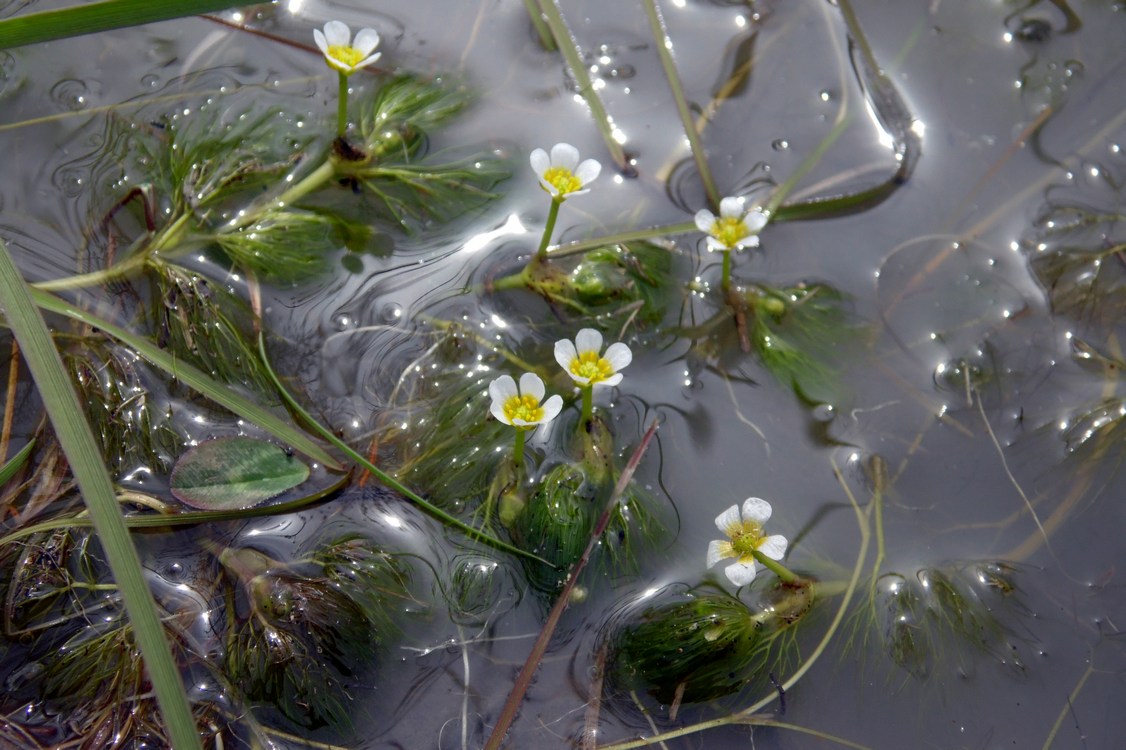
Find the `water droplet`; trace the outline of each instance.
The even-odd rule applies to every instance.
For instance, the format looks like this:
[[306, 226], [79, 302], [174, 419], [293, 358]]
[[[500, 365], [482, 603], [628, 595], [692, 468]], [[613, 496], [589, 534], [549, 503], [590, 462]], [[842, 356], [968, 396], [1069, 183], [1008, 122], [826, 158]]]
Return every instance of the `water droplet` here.
[[779, 151], [783, 151], [789, 149], [790, 145], [787, 139], [777, 139], [772, 142], [771, 146], [774, 150]]
[[828, 89], [823, 89], [818, 94], [818, 98], [823, 102], [828, 102], [832, 101], [835, 97], [832, 91]]
[[1050, 37], [1052, 31], [1052, 27], [1046, 20], [1038, 18], [1028, 18], [1026, 19], [1021, 19], [1020, 24], [1015, 32], [1015, 37], [1022, 41], [1036, 43], [1047, 41]]
[[89, 106], [90, 93], [88, 85], [84, 81], [76, 79], [63, 79], [54, 85], [50, 91], [50, 98], [55, 102], [70, 111], [80, 111]]
[[382, 320], [387, 323], [394, 323], [398, 322], [402, 319], [403, 311], [403, 307], [396, 303], [386, 303], [381, 308], [380, 313]]
[[339, 314], [333, 320], [333, 324], [336, 330], [341, 332], [346, 331], [352, 328], [354, 324], [353, 318], [346, 314]]

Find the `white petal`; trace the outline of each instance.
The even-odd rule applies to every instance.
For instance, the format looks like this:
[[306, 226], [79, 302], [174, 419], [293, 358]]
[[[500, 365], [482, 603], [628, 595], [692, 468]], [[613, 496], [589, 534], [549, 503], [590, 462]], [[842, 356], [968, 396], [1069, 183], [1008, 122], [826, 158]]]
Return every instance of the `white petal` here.
[[380, 39], [379, 35], [374, 29], [365, 27], [356, 34], [351, 46], [361, 54], [366, 57], [372, 53], [380, 43]]
[[754, 248], [760, 246], [760, 241], [758, 235], [752, 235], [743, 238], [737, 243], [736, 247], [740, 249], [745, 248]]
[[752, 521], [759, 524], [763, 524], [771, 517], [772, 511], [771, 505], [766, 501], [756, 497], [752, 497], [745, 500], [742, 507], [742, 521]]
[[538, 402], [542, 400], [545, 394], [545, 386], [541, 378], [535, 374], [530, 372], [526, 372], [521, 375], [519, 383], [519, 390], [521, 395], [525, 396], [530, 395]]
[[354, 69], [359, 69], [367, 66], [373, 63], [378, 60], [381, 56], [382, 52], [375, 52], [375, 53], [365, 58], [354, 65]]
[[695, 223], [700, 232], [709, 233], [713, 230], [716, 219], [715, 215], [707, 209], [700, 209], [695, 215]]
[[562, 368], [570, 374], [570, 368], [572, 363], [577, 357], [576, 347], [572, 341], [567, 339], [556, 341], [554, 348], [554, 355], [557, 362]]
[[625, 343], [617, 342], [609, 346], [603, 356], [610, 364], [614, 372], [618, 372], [627, 366], [632, 362], [632, 353], [629, 347]]
[[787, 540], [784, 536], [778, 535], [771, 535], [762, 540], [757, 548], [760, 553], [773, 560], [780, 560], [784, 557], [788, 544]]
[[579, 153], [577, 148], [567, 143], [556, 143], [551, 150], [551, 166], [564, 167], [573, 173], [579, 161]]
[[768, 220], [766, 215], [757, 209], [754, 209], [747, 213], [743, 220], [745, 224], [751, 232], [758, 232], [766, 225]]
[[708, 250], [714, 252], [718, 251], [721, 252], [730, 250], [726, 245], [710, 235], [706, 238], [707, 242]]
[[737, 505], [732, 505], [715, 518], [715, 523], [718, 529], [724, 534], [730, 536], [731, 529], [741, 529], [741, 519], [739, 513], [739, 509]]
[[351, 41], [351, 33], [349, 27], [342, 22], [334, 20], [326, 23], [324, 27], [324, 33], [328, 46], [349, 46]]
[[493, 400], [490, 405], [490, 412], [492, 416], [502, 423], [511, 425], [512, 423], [507, 417], [504, 412], [503, 405], [504, 401]]
[[748, 564], [740, 563], [734, 563], [728, 566], [725, 570], [727, 577], [737, 586], [744, 586], [750, 584], [756, 576], [756, 570], [754, 562]]
[[595, 385], [602, 386], [615, 386], [619, 384], [623, 378], [622, 373], [616, 373], [606, 378], [598, 381]]
[[707, 568], [711, 568], [723, 559], [735, 556], [732, 548], [730, 542], [718, 540], [714, 540], [709, 543], [707, 551]]
[[598, 354], [601, 350], [603, 339], [602, 335], [598, 330], [591, 328], [583, 328], [577, 334], [575, 340], [575, 347], [579, 355], [589, 352], [593, 352]]
[[328, 56], [328, 42], [323, 32], [319, 29], [314, 29], [313, 33], [316, 46], [317, 46], [324, 55]]
[[720, 216], [727, 218], [738, 218], [743, 216], [743, 200], [738, 197], [726, 197], [721, 200], [720, 207]]
[[546, 151], [541, 148], [535, 148], [530, 155], [530, 163], [534, 171], [537, 176], [542, 176], [550, 166], [550, 160]]
[[544, 413], [543, 417], [539, 420], [538, 424], [543, 424], [552, 421], [560, 413], [563, 406], [563, 402], [562, 397], [557, 394], [547, 399], [542, 406]]
[[581, 184], [585, 186], [597, 178], [601, 171], [602, 166], [596, 159], [588, 159], [579, 164], [574, 174], [579, 180]]

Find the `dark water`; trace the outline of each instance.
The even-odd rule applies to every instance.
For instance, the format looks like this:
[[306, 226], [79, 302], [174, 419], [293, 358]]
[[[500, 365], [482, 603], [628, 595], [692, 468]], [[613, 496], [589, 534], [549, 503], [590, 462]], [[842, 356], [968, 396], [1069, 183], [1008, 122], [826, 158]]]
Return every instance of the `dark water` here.
[[[711, 114], [702, 137], [721, 194], [784, 181], [823, 140], [842, 111], [851, 117], [841, 137], [797, 186], [796, 199], [862, 191], [896, 172], [896, 124], [912, 134], [911, 173], [885, 200], [842, 216], [769, 224], [760, 249], [737, 256], [735, 278], [766, 285], [827, 284], [843, 294], [851, 331], [827, 349], [835, 383], [803, 402], [727, 331], [696, 346], [676, 331], [709, 315], [708, 302], [680, 287], [697, 276], [718, 288], [719, 262], [696, 234], [679, 236], [672, 249], [677, 301], [656, 331], [622, 326], [635, 358], [611, 403], [621, 444], [632, 447], [653, 418], [662, 425], [639, 474], [667, 531], [633, 571], [596, 568], [588, 599], [568, 610], [510, 735], [510, 747], [568, 747], [584, 731], [597, 650], [608, 630], [668, 587], [729, 582], [703, 563], [717, 513], [753, 494], [774, 504], [770, 530], [795, 540], [786, 563], [830, 581], [849, 578], [861, 540], [844, 486], [867, 503], [875, 466], [886, 465], [883, 572], [922, 582], [935, 568], [971, 581], [1004, 630], [979, 648], [949, 641], [915, 670], [893, 664], [876, 628], [867, 640], [842, 627], [800, 680], [763, 711], [776, 720], [874, 748], [1116, 748], [1126, 738], [1123, 566], [1122, 363], [1126, 115], [1126, 7], [1117, 2], [857, 2], [855, 17], [907, 114], [889, 127], [865, 86], [862, 56], [833, 3], [662, 2], [674, 55], [688, 100]], [[336, 83], [316, 55], [278, 40], [310, 44], [311, 29], [331, 18], [378, 29], [387, 67], [462, 76], [479, 94], [469, 113], [431, 138], [430, 151], [478, 143], [512, 157], [516, 170], [496, 201], [465, 219], [413, 235], [389, 231], [394, 252], [363, 257], [363, 268], [269, 294], [265, 321], [290, 343], [278, 366], [303, 380], [313, 410], [360, 444], [372, 433], [404, 369], [427, 348], [418, 316], [462, 321], [523, 357], [544, 360], [564, 324], [532, 295], [485, 295], [473, 285], [518, 268], [538, 240], [548, 203], [525, 164], [529, 150], [567, 140], [605, 165], [591, 193], [565, 203], [557, 229], [566, 240], [688, 221], [705, 200], [640, 3], [561, 2], [638, 175], [616, 171], [560, 58], [539, 48], [518, 2], [288, 3], [247, 19], [263, 37], [197, 19], [0, 53], [0, 137], [6, 160], [0, 192], [0, 231], [31, 281], [70, 274], [99, 193], [145, 180], [101, 159], [114, 120], [261, 102], [282, 106], [302, 128], [330, 127]], [[323, 526], [366, 530], [392, 548], [417, 555], [415, 596], [404, 634], [370, 679], [352, 688], [360, 747], [474, 747], [482, 745], [544, 619], [546, 601], [526, 591], [523, 566], [474, 546], [386, 494], [356, 489], [308, 517], [254, 522], [240, 532], [286, 550]], [[813, 748], [828, 742], [788, 728], [722, 727], [667, 742], [669, 747]], [[659, 728], [670, 729], [732, 713], [775, 693], [760, 686], [709, 704], [652, 710]], [[600, 743], [654, 733], [626, 694], [608, 694], [598, 719]], [[450, 616], [442, 598], [453, 578], [474, 573], [487, 581], [479, 612]], [[841, 600], [828, 598], [798, 638], [802, 660], [811, 658]], [[708, 105], [742, 65], [751, 72], [719, 106]], [[1054, 270], [1056, 260], [1103, 252], [1102, 261]], [[1014, 590], [999, 597], [988, 572], [1000, 570]], [[199, 438], [231, 426], [218, 419], [196, 430]]]

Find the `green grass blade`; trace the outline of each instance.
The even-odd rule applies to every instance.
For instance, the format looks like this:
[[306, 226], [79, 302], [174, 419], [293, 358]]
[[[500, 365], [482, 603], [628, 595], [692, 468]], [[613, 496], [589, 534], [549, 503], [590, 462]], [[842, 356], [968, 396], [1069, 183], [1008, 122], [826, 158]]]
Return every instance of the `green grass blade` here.
[[11, 258], [4, 243], [0, 241], [0, 303], [35, 382], [93, 521], [113, 575], [121, 594], [174, 748], [181, 749], [202, 747], [178, 668], [172, 656], [135, 548], [121, 517], [114, 490], [97, 445], [46, 325], [31, 299], [28, 288]]
[[0, 49], [9, 48], [91, 33], [219, 11], [247, 4], [230, 0], [104, 0], [83, 5], [22, 15], [0, 21]]
[[341, 470], [340, 464], [305, 433], [297, 427], [251, 401], [228, 386], [218, 382], [200, 370], [170, 355], [152, 342], [72, 305], [59, 297], [40, 290], [31, 289], [32, 298], [39, 307], [74, 319], [101, 330], [135, 350], [142, 357], [216, 403], [251, 422], [301, 453], [333, 470]]
[[13, 477], [25, 463], [33, 450], [35, 445], [35, 439], [28, 442], [21, 450], [0, 468], [0, 485], [3, 485]]

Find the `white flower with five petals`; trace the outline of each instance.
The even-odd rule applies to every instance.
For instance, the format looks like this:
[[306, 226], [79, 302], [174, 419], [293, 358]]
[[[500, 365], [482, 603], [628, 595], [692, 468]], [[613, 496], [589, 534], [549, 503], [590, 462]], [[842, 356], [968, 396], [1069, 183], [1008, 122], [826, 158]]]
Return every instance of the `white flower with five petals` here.
[[788, 543], [785, 537], [778, 535], [765, 536], [763, 532], [763, 525], [771, 517], [772, 509], [769, 503], [759, 498], [752, 497], [744, 501], [741, 512], [738, 506], [733, 505], [718, 516], [715, 520], [716, 525], [729, 539], [710, 542], [707, 552], [707, 567], [711, 568], [723, 559], [734, 557], [735, 561], [725, 569], [726, 576], [737, 586], [747, 585], [754, 580], [756, 573], [754, 550], [773, 560], [782, 560]]
[[503, 423], [524, 430], [553, 420], [561, 411], [563, 404], [561, 396], [555, 394], [544, 402], [545, 388], [542, 379], [533, 373], [525, 373], [520, 377], [519, 386], [510, 375], [502, 375], [489, 384], [489, 394], [492, 400], [490, 410], [493, 416]]
[[632, 362], [632, 352], [626, 344], [618, 342], [610, 345], [604, 354], [601, 351], [603, 340], [601, 333], [594, 329], [584, 328], [578, 332], [574, 341], [564, 339], [556, 342], [554, 352], [557, 362], [580, 387], [599, 385], [615, 386], [622, 380], [621, 370]]
[[745, 210], [743, 199], [738, 197], [724, 197], [720, 204], [720, 216], [716, 217], [710, 210], [702, 209], [695, 214], [695, 222], [698, 229], [707, 235], [708, 249], [724, 251], [746, 247], [757, 247], [759, 243], [758, 233], [767, 225], [768, 217], [757, 207]]
[[342, 22], [333, 20], [326, 23], [323, 31], [314, 28], [314, 41], [323, 54], [328, 65], [346, 76], [374, 62], [382, 55], [375, 51], [381, 40], [375, 29], [364, 28], [359, 31], [353, 40], [348, 26]]
[[568, 143], [558, 143], [552, 147], [550, 155], [542, 148], [534, 149], [530, 155], [530, 163], [540, 182], [542, 188], [556, 199], [561, 201], [571, 196], [578, 195], [588, 192], [588, 185], [600, 175], [601, 165], [596, 159], [588, 159], [579, 163], [579, 150]]

